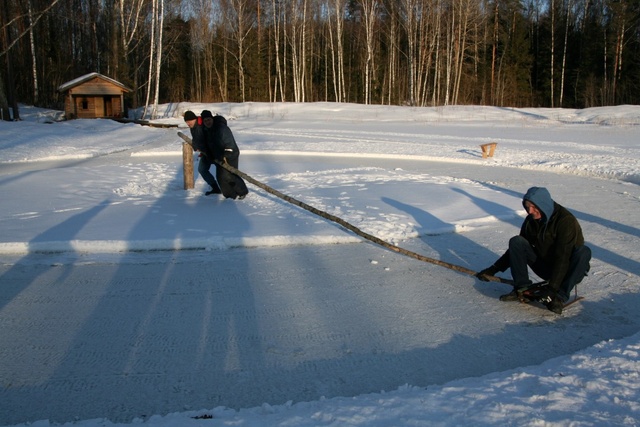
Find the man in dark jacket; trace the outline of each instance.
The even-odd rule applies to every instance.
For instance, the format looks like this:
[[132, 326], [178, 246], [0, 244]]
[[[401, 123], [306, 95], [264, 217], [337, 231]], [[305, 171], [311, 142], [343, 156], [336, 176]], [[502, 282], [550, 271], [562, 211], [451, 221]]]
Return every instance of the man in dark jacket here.
[[[211, 126], [207, 120], [205, 127], [208, 145], [213, 154], [214, 158], [221, 163], [226, 163], [237, 169], [239, 166], [239, 158], [240, 152], [234, 137], [223, 116], [217, 115], [212, 118]], [[244, 199], [248, 193], [248, 189], [242, 178], [232, 173], [219, 165], [216, 170], [216, 177], [222, 193], [225, 198], [237, 199]], [[205, 112], [201, 113], [204, 117]]]
[[[205, 118], [203, 113], [200, 118], [190, 110], [185, 112], [184, 119], [190, 129], [192, 140], [192, 145], [195, 151], [201, 152], [199, 158], [198, 171], [204, 180], [211, 188], [204, 195], [218, 194], [222, 193], [214, 176], [209, 172], [213, 162], [214, 156], [207, 144], [204, 128], [204, 122]], [[208, 116], [211, 116], [210, 111]]]
[[547, 189], [542, 187], [531, 187], [523, 198], [523, 205], [528, 214], [521, 227], [520, 234], [510, 239], [508, 250], [491, 266], [479, 272], [477, 276], [480, 280], [487, 281], [486, 276], [491, 276], [510, 268], [514, 283], [514, 289], [511, 293], [500, 297], [501, 301], [512, 301], [521, 299], [522, 292], [533, 285], [529, 277], [528, 266], [541, 278], [548, 281], [548, 292], [543, 301], [549, 310], [561, 315], [564, 303], [568, 300], [571, 291], [586, 275], [590, 267], [591, 251], [589, 247], [584, 245], [584, 239], [581, 228], [576, 218], [565, 208], [553, 201]]

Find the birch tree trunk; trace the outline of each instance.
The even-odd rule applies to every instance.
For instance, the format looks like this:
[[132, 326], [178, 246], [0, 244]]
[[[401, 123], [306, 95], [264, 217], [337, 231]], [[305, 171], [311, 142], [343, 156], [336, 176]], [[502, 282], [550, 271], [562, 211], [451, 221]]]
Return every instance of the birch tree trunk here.
[[416, 101], [416, 78], [417, 56], [416, 48], [417, 44], [417, 27], [416, 4], [416, 0], [400, 0], [401, 7], [400, 10], [401, 21], [405, 29], [407, 40], [407, 59], [408, 103], [411, 105], [415, 105]]
[[555, 0], [551, 0], [550, 6], [551, 20], [551, 43], [550, 50], [551, 48], [550, 67], [550, 103], [551, 108], [554, 108], [554, 84], [555, 80], [554, 78], [555, 44]]
[[393, 8], [389, 11], [390, 17], [390, 27], [387, 36], [387, 42], [389, 46], [389, 52], [387, 58], [387, 104], [390, 105], [394, 102], [394, 97], [397, 75], [396, 67], [397, 69], [398, 44], [397, 39], [398, 35], [397, 24], [397, 8], [394, 7], [395, 3], [394, 1], [391, 7]]
[[33, 28], [33, 17], [31, 1], [33, 0], [27, 0], [28, 12], [29, 30], [30, 46], [32, 60], [32, 65], [33, 87], [33, 94], [34, 98], [33, 101], [37, 106], [39, 97], [38, 88], [37, 65], [37, 59], [36, 55], [34, 35]]
[[[120, 33], [122, 50], [122, 56], [125, 60], [129, 59], [131, 44], [136, 38], [138, 33], [141, 12], [146, 0], [119, 0]], [[115, 77], [117, 78], [121, 71], [120, 70], [119, 64], [117, 64]]]
[[563, 107], [564, 95], [565, 73], [566, 69], [566, 61], [568, 45], [568, 36], [570, 19], [571, 15], [572, 1], [568, 0], [566, 11], [566, 19], [564, 39], [562, 60], [561, 71], [560, 92], [559, 97], [559, 107], [562, 108]]
[[455, 67], [454, 63], [456, 54], [454, 45], [455, 43], [456, 37], [454, 33], [456, 26], [456, 16], [455, 11], [452, 11], [449, 24], [446, 29], [446, 54], [445, 61], [446, 65], [445, 70], [444, 104], [445, 106], [449, 105], [452, 79], [452, 74]]
[[157, 48], [156, 62], [155, 79], [155, 92], [153, 108], [152, 113], [152, 117], [154, 120], [157, 116], [159, 97], [160, 86], [161, 68], [162, 60], [163, 38], [164, 10], [164, 0], [159, 0], [160, 2], [159, 21], [158, 25]]
[[464, 70], [464, 65], [469, 43], [468, 36], [470, 29], [476, 27], [472, 24], [477, 20], [479, 14], [474, 6], [478, 3], [472, 0], [460, 0], [460, 16], [459, 20], [460, 24], [460, 28], [458, 32], [458, 40], [457, 65], [456, 76], [453, 91], [453, 104], [457, 104], [459, 100], [460, 89], [462, 77]]
[[432, 94], [432, 105], [439, 105], [440, 101], [440, 93], [441, 59], [440, 61], [441, 54], [440, 50], [441, 40], [442, 14], [440, 13], [442, 6], [442, 1], [438, 0], [438, 11], [435, 15], [434, 36], [435, 40], [434, 51], [435, 55], [434, 60], [434, 72]]
[[333, 20], [329, 16], [327, 23], [328, 28], [327, 37], [329, 41], [329, 46], [331, 61], [331, 67], [334, 96], [336, 103], [340, 98], [339, 83], [338, 79], [336, 46], [333, 34]]
[[290, 31], [288, 39], [291, 50], [292, 68], [292, 77], [294, 96], [294, 102], [300, 102], [300, 87], [301, 83], [299, 79], [299, 70], [300, 64], [298, 40], [298, 33], [300, 24], [300, 20], [298, 14], [296, 2], [292, 2], [292, 9], [289, 14], [291, 18], [289, 27]]
[[616, 36], [616, 42], [614, 52], [613, 71], [611, 97], [611, 104], [615, 104], [617, 97], [617, 89], [622, 69], [623, 61], [623, 56], [625, 41], [625, 34], [627, 30], [627, 5], [626, 0], [620, 0], [617, 7], [615, 14], [618, 15], [616, 20], [620, 22], [615, 26]]
[[[344, 102], [346, 97], [344, 69], [344, 46], [343, 41], [345, 0], [331, 0], [329, 19], [329, 34], [332, 57], [332, 65], [334, 85], [334, 91], [337, 102]], [[333, 30], [332, 25], [335, 25], [335, 35]]]
[[379, 7], [379, 0], [359, 0], [362, 10], [365, 27], [365, 37], [366, 51], [364, 85], [364, 104], [371, 104], [371, 93], [373, 76], [374, 62], [374, 30]]
[[301, 31], [301, 42], [300, 47], [301, 51], [300, 56], [301, 62], [299, 65], [299, 76], [300, 80], [301, 100], [300, 102], [306, 102], [306, 90], [307, 62], [307, 33], [309, 24], [307, 21], [308, 5], [308, 0], [304, 0], [303, 13], [303, 23]]
[[496, 73], [497, 51], [498, 44], [499, 38], [499, 7], [498, 0], [494, 0], [495, 2], [494, 15], [493, 20], [494, 18], [493, 41], [492, 45], [491, 66], [490, 101], [491, 105], [495, 105], [496, 97]]
[[608, 103], [609, 93], [608, 68], [608, 50], [607, 31], [606, 26], [603, 30], [603, 47], [604, 45], [603, 53], [603, 77], [602, 88], [603, 86], [602, 105], [606, 105]]
[[434, 3], [432, 0], [421, 0], [418, 4], [418, 11], [416, 15], [416, 47], [415, 86], [414, 94], [416, 104], [420, 106], [426, 105], [428, 97], [430, 77], [432, 74], [433, 61], [435, 44], [438, 36], [435, 32], [437, 17], [439, 14], [439, 2]]
[[145, 107], [143, 113], [143, 119], [147, 117], [152, 85], [152, 81], [154, 68], [155, 48], [155, 30], [157, 11], [157, 0], [153, 0], [152, 3], [151, 31], [150, 40], [149, 66], [148, 73], [146, 96], [145, 103]]
[[235, 43], [235, 47], [234, 51], [227, 50], [236, 60], [238, 68], [238, 75], [240, 90], [241, 101], [246, 102], [246, 79], [244, 59], [248, 52], [249, 48], [247, 41], [249, 35], [252, 30], [252, 22], [253, 20], [252, 13], [247, 0], [230, 0], [221, 2], [226, 17], [225, 21], [230, 25], [233, 39]]
[[284, 102], [286, 101], [280, 56], [280, 37], [283, 18], [281, 8], [281, 2], [274, 0], [271, 1], [272, 11], [272, 21], [275, 58], [276, 75], [274, 81], [274, 93], [273, 102], [277, 101], [276, 97], [279, 92], [280, 95], [280, 101]]
[[246, 102], [246, 88], [244, 64], [245, 48], [245, 41], [246, 37], [245, 28], [245, 20], [243, 19], [244, 13], [245, 3], [241, 1], [237, 3], [238, 7], [237, 15], [238, 17], [236, 39], [237, 37], [237, 47], [238, 51], [237, 55], [238, 69], [238, 75], [240, 83], [241, 97], [242, 102]]

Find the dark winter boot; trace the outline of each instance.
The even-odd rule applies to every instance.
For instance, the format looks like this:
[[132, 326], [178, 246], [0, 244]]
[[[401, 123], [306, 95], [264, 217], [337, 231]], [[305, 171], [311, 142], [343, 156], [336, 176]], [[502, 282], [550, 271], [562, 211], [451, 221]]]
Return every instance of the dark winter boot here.
[[557, 314], [562, 314], [564, 306], [562, 299], [558, 296], [555, 290], [547, 286], [544, 290], [542, 295], [536, 300], [543, 304], [551, 311]]
[[515, 289], [510, 292], [510, 293], [502, 295], [499, 298], [500, 301], [519, 301], [519, 298], [518, 293]]
[[219, 187], [215, 187], [215, 188], [212, 187], [209, 191], [205, 192], [205, 195], [208, 196], [214, 194], [220, 194], [222, 193]]
[[524, 294], [524, 292], [529, 288], [525, 287], [521, 287], [523, 288], [514, 288], [510, 293], [502, 295], [499, 298], [500, 301], [517, 301], [528, 302], [529, 300]]
[[557, 296], [551, 298], [551, 301], [547, 302], [545, 305], [549, 310], [557, 314], [562, 314], [562, 313], [564, 306], [563, 302]]

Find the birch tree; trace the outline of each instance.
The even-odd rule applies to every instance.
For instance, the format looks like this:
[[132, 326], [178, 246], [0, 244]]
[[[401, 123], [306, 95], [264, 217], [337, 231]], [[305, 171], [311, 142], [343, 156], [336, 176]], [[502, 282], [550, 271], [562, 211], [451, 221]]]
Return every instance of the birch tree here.
[[449, 105], [450, 100], [451, 84], [453, 78], [452, 75], [454, 71], [454, 65], [456, 57], [455, 48], [456, 38], [457, 16], [454, 9], [448, 15], [448, 24], [445, 29], [446, 33], [445, 68], [444, 100], [443, 102], [444, 106]]
[[639, 12], [638, 1], [635, 2], [635, 11], [631, 6], [627, 0], [619, 0], [616, 2], [610, 2], [612, 16], [613, 48], [613, 54], [611, 84], [611, 95], [609, 103], [613, 104], [619, 99], [618, 95], [622, 74], [625, 55], [625, 50], [627, 43], [627, 34], [633, 27], [632, 23], [635, 21], [637, 26]]
[[375, 34], [374, 32], [379, 12], [380, 2], [379, 0], [358, 0], [361, 7], [365, 29], [365, 44], [366, 48], [364, 86], [364, 104], [371, 104], [371, 96], [372, 82], [374, 78], [373, 73], [375, 68], [374, 59], [374, 46]]
[[329, 33], [328, 33], [332, 63], [332, 74], [334, 86], [334, 93], [336, 102], [345, 102], [346, 96], [344, 50], [344, 45], [343, 41], [344, 33], [344, 13], [346, 0], [329, 0], [328, 7], [329, 12], [328, 17]]
[[[147, 4], [147, 0], [119, 0], [118, 11], [119, 19], [120, 41], [122, 49], [122, 56], [125, 60], [129, 59], [130, 52], [132, 48], [132, 45], [137, 39], [139, 31], [139, 25], [144, 5]], [[117, 62], [114, 66], [115, 72], [114, 77], [119, 78], [121, 66]]]
[[241, 101], [245, 103], [246, 97], [245, 68], [244, 61], [249, 49], [248, 37], [253, 28], [256, 17], [253, 11], [257, 9], [251, 5], [252, 0], [221, 0], [220, 3], [225, 18], [224, 23], [230, 28], [231, 38], [234, 44], [233, 50], [226, 46], [228, 52], [236, 61], [237, 66]]
[[286, 8], [282, 8], [282, 2], [277, 0], [271, 0], [271, 24], [272, 28], [275, 65], [276, 74], [274, 79], [273, 96], [272, 101], [276, 102], [278, 93], [280, 96], [280, 101], [286, 101], [285, 90], [285, 83], [282, 69], [280, 48], [281, 42], [280, 38], [282, 33], [283, 20], [285, 21]]
[[568, 0], [566, 7], [566, 16], [564, 37], [563, 50], [561, 69], [560, 86], [559, 103], [559, 107], [562, 108], [564, 99], [564, 90], [566, 67], [566, 61], [568, 46], [568, 38], [570, 23], [572, 5], [572, 1]]
[[156, 43], [155, 44], [156, 37], [155, 33], [156, 31], [158, 0], [152, 0], [151, 30], [150, 37], [149, 50], [149, 64], [147, 80], [146, 86], [147, 88], [146, 93], [145, 106], [142, 117], [146, 119], [148, 110], [150, 99], [153, 78]]
[[386, 46], [386, 55], [381, 57], [383, 64], [383, 72], [381, 81], [382, 91], [382, 102], [390, 105], [396, 101], [398, 91], [396, 90], [399, 49], [398, 10], [397, 3], [393, 0], [388, 0], [383, 3], [384, 7], [380, 9], [385, 12], [385, 19], [380, 21], [383, 25], [382, 32], [382, 37]]
[[294, 102], [305, 102], [305, 91], [306, 65], [307, 19], [308, 0], [290, 1], [291, 8], [289, 12], [289, 16], [290, 20], [288, 25], [287, 40], [290, 47], [291, 57], [291, 66], [294, 97]]
[[35, 46], [35, 40], [33, 28], [33, 12], [32, 7], [31, 0], [28, 0], [27, 3], [28, 11], [29, 33], [30, 48], [31, 52], [32, 62], [33, 89], [33, 94], [34, 104], [37, 104], [39, 95], [38, 92], [37, 60]]
[[464, 66], [467, 56], [467, 52], [472, 42], [469, 37], [473, 28], [475, 28], [477, 23], [480, 19], [480, 11], [477, 9], [478, 5], [476, 0], [458, 0], [458, 20], [459, 24], [456, 36], [455, 64], [456, 64], [455, 76], [452, 99], [452, 104], [458, 104], [462, 79], [464, 72]]
[[416, 101], [416, 86], [417, 68], [418, 62], [417, 58], [418, 54], [417, 49], [418, 41], [418, 13], [417, 15], [419, 0], [398, 0], [400, 21], [405, 30], [408, 45], [406, 55], [407, 61], [408, 101], [409, 105], [415, 105]]
[[[30, 46], [32, 57], [32, 68], [31, 72], [34, 79], [34, 96], [37, 100], [38, 95], [37, 76], [37, 66], [35, 53], [35, 46], [33, 34], [33, 29], [44, 15], [56, 6], [59, 0], [52, 0], [40, 11], [34, 15], [31, 6], [31, 1], [28, 2], [28, 24], [19, 32], [17, 32], [17, 36], [13, 38], [13, 27], [18, 28], [18, 22], [20, 18], [16, 11], [16, 16], [11, 16], [10, 2], [5, 0], [0, 8], [0, 23], [3, 43], [0, 52], [0, 58], [5, 56], [6, 68], [6, 80], [3, 82], [0, 74], [0, 108], [2, 111], [0, 119], [10, 119], [8, 111], [10, 107], [13, 111], [13, 119], [19, 119], [19, 109], [17, 100], [14, 91], [15, 84], [14, 81], [12, 62], [9, 57], [9, 53], [20, 40], [28, 33], [30, 37]], [[4, 92], [5, 86], [5, 82], [8, 86], [9, 96]], [[13, 7], [18, 6], [14, 2]]]
[[433, 86], [432, 90], [432, 105], [440, 105], [439, 95], [440, 97], [441, 65], [441, 50], [442, 16], [442, 0], [438, 0], [436, 4], [435, 19], [433, 33], [434, 35], [432, 39], [433, 41], [432, 47], [434, 54]]
[[555, 102], [554, 104], [555, 96], [554, 86], [555, 80], [554, 75], [555, 71], [554, 66], [555, 68], [555, 17], [556, 13], [555, 0], [551, 0], [550, 3], [551, 25], [551, 29], [550, 56], [550, 104], [551, 108], [555, 108]]
[[157, 51], [155, 69], [155, 91], [153, 108], [152, 113], [152, 117], [155, 118], [157, 117], [158, 104], [159, 100], [160, 84], [161, 70], [163, 47], [163, 38], [164, 16], [165, 12], [164, 5], [165, 0], [159, 0], [160, 4], [159, 3], [160, 11], [159, 9], [158, 26]]
[[498, 49], [499, 39], [499, 0], [494, 0], [493, 27], [492, 45], [491, 54], [490, 93], [490, 101], [493, 106], [496, 99], [496, 69]]

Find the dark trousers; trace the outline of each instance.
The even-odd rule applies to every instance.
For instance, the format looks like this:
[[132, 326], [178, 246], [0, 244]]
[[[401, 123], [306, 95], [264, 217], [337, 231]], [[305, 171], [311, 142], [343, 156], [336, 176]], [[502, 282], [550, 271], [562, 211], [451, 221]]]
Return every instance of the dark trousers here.
[[213, 165], [211, 161], [203, 154], [200, 158], [199, 156], [198, 172], [211, 188], [211, 189], [215, 191], [219, 191], [219, 187], [217, 182], [213, 175], [211, 174], [210, 169]]
[[[516, 288], [526, 287], [530, 286], [532, 282], [529, 277], [528, 266], [532, 269], [536, 275], [547, 281], [552, 276], [552, 266], [542, 260], [539, 260], [533, 249], [527, 240], [521, 236], [515, 236], [509, 240], [509, 255], [511, 272]], [[590, 268], [591, 251], [588, 246], [584, 245], [579, 247], [574, 248], [570, 258], [569, 269], [562, 282], [559, 289], [556, 289], [559, 297], [566, 301], [569, 297], [572, 290], [586, 275]]]

